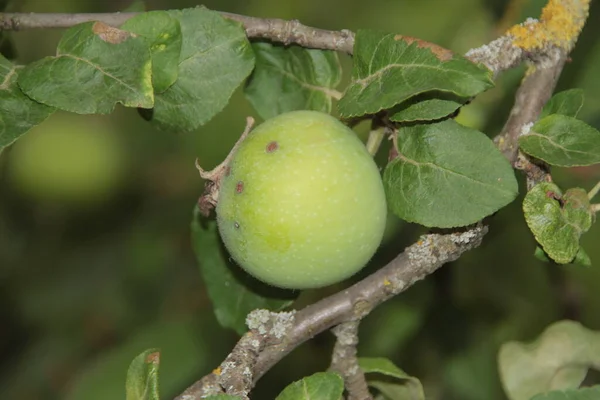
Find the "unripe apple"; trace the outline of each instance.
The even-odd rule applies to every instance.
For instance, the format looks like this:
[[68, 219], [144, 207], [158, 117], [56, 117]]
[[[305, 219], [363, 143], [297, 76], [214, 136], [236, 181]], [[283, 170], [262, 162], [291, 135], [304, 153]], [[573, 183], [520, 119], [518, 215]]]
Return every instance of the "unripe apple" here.
[[235, 151], [221, 182], [216, 210], [219, 230], [226, 247], [235, 261], [245, 270], [256, 278], [274, 286], [293, 289], [317, 288], [339, 282], [358, 272], [372, 257], [380, 244], [386, 224], [386, 201], [379, 170], [365, 147], [352, 130], [330, 115], [313, 111], [293, 111], [275, 117], [256, 127]]

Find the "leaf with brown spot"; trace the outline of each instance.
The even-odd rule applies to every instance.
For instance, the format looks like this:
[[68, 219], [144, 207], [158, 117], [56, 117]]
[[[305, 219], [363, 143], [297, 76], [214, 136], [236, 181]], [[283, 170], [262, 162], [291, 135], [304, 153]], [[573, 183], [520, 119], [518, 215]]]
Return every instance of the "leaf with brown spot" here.
[[118, 44], [123, 42], [129, 38], [136, 36], [130, 33], [110, 26], [102, 22], [97, 21], [99, 22], [95, 22], [92, 28], [93, 33], [97, 35], [101, 39], [106, 42], [113, 44]]
[[25, 94], [38, 102], [67, 111], [82, 114], [107, 114], [112, 112], [117, 103], [130, 107], [151, 108], [154, 104], [154, 97], [152, 85], [152, 69], [150, 52], [144, 39], [101, 23], [91, 21], [77, 25], [67, 30], [58, 44], [56, 56], [46, 57], [28, 65], [19, 72], [18, 84]]
[[493, 86], [492, 73], [489, 69], [482, 65], [475, 64], [462, 56], [454, 55], [449, 51], [438, 46], [418, 39], [404, 37], [393, 34], [367, 30], [358, 30], [354, 47], [354, 63], [351, 82], [338, 105], [342, 117], [347, 118], [376, 113], [382, 110], [389, 109], [419, 94], [434, 91], [451, 94], [461, 98], [467, 98], [477, 95]]
[[405, 41], [409, 46], [415, 42], [418, 48], [428, 49], [441, 61], [449, 61], [454, 56], [453, 52], [436, 44], [419, 39], [413, 37], [400, 35], [396, 35], [394, 38], [395, 41], [401, 40]]
[[137, 356], [131, 363], [127, 372], [126, 387], [126, 400], [159, 400], [159, 395], [158, 372], [160, 360], [160, 352], [156, 349], [148, 349]]

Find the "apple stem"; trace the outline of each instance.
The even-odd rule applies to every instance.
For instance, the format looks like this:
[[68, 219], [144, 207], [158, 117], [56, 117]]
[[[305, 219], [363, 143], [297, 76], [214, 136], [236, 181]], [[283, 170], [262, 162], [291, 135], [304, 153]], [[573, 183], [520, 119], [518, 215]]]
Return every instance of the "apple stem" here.
[[213, 169], [209, 171], [204, 170], [200, 165], [198, 159], [195, 160], [195, 165], [198, 170], [201, 177], [207, 181], [205, 187], [204, 193], [199, 199], [198, 204], [201, 212], [207, 216], [213, 208], [217, 205], [221, 180], [227, 174], [230, 162], [241, 144], [248, 136], [253, 126], [255, 121], [253, 117], [249, 116], [246, 119], [246, 126], [241, 136], [236, 142], [223, 162], [222, 162]]
[[588, 199], [591, 200], [600, 190], [600, 181], [593, 187], [588, 194]]

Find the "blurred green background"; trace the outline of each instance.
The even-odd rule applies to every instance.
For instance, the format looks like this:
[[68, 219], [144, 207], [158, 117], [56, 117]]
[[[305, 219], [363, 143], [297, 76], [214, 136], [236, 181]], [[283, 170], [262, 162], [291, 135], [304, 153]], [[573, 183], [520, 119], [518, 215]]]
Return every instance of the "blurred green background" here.
[[[245, 126], [245, 116], [255, 114], [239, 89], [226, 109], [199, 131], [176, 135], [157, 131], [130, 109], [119, 108], [109, 116], [84, 116], [56, 113], [0, 155], [0, 399], [123, 399], [125, 375], [130, 361], [148, 346], [162, 348], [161, 383], [163, 396], [167, 400], [219, 364], [236, 341], [235, 333], [218, 328], [190, 246], [189, 227], [193, 208], [204, 187], [193, 164], [196, 157], [208, 169], [223, 159]], [[498, 346], [508, 339], [531, 340], [551, 322], [565, 318], [579, 319], [589, 328], [600, 329], [600, 227], [596, 224], [582, 240], [594, 264], [594, 268], [548, 266], [533, 258], [534, 243], [520, 212], [520, 199], [496, 215], [483, 245], [378, 309], [361, 326], [360, 356], [387, 356], [424, 383], [429, 399], [487, 400], [504, 399], [497, 374], [496, 357]], [[292, 1], [270, 0], [215, 0], [202, 3], [209, 8], [260, 17], [293, 18], [322, 29], [379, 29], [427, 39], [461, 53], [490, 41], [512, 24], [539, 13], [543, 0], [369, 0]], [[579, 117], [600, 129], [600, 7], [593, 3], [590, 19], [559, 83], [559, 89], [578, 87], [585, 89], [586, 103]], [[293, 380], [327, 368], [332, 336], [326, 332], [294, 352], [259, 382], [254, 399], [268, 399]], [[459, 120], [493, 136], [499, 132], [524, 69], [504, 73], [497, 86], [462, 110]], [[115, 12], [129, 7], [130, 0], [16, 0], [8, 3], [8, 11], [33, 12]], [[27, 63], [54, 53], [62, 30], [10, 32], [18, 63]], [[370, 268], [376, 268], [412, 242], [423, 230], [392, 219], [386, 242]], [[553, 176], [564, 189], [579, 185], [589, 190], [600, 178], [600, 168], [557, 169]], [[191, 7], [200, 3], [189, 0], [147, 0], [147, 10]], [[302, 293], [299, 304], [307, 304], [340, 287]], [[349, 80], [351, 59], [342, 55], [345, 82]], [[599, 382], [598, 375], [590, 374], [587, 382]], [[356, 129], [364, 138], [366, 125]]]

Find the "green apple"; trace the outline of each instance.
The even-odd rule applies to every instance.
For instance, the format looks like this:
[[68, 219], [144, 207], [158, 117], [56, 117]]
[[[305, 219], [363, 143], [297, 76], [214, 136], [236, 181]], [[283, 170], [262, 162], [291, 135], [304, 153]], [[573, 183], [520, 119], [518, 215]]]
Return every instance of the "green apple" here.
[[8, 174], [14, 187], [22, 194], [37, 201], [51, 201], [70, 205], [87, 206], [101, 202], [112, 195], [124, 177], [126, 158], [116, 132], [100, 119], [88, 116], [82, 116], [63, 113], [56, 113], [44, 122], [30, 131], [14, 144], [9, 155]]
[[378, 168], [363, 144], [352, 130], [330, 115], [313, 111], [293, 111], [274, 117], [255, 128], [237, 149], [221, 182], [216, 210], [219, 230], [224, 243], [234, 260], [246, 271], [260, 280], [277, 287], [296, 289], [316, 288], [340, 282], [362, 269], [379, 247], [385, 230], [387, 210], [384, 190]]

